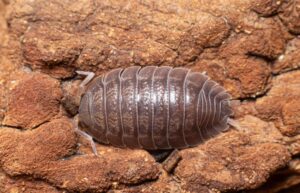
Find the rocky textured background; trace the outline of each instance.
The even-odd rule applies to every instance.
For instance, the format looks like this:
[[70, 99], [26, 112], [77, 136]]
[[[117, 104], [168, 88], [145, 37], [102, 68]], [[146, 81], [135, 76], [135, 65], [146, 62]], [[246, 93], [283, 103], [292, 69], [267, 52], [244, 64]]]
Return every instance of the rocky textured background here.
[[[28, 193], [47, 192], [51, 193], [74, 192], [224, 192], [244, 191], [253, 193], [268, 192], [298, 192], [300, 185], [300, 41], [300, 0], [294, 0], [168, 0], [164, 1], [146, 0], [135, 1], [105, 0], [53, 0], [49, 1], [39, 0], [0, 0], [0, 119], [2, 126], [0, 130], [0, 192], [24, 192]], [[75, 102], [72, 96], [76, 91], [79, 80], [75, 80], [75, 70], [89, 70], [100, 74], [117, 67], [126, 67], [131, 65], [161, 65], [184, 66], [196, 71], [205, 71], [214, 79], [224, 86], [232, 94], [234, 101], [235, 118], [240, 122], [241, 130], [237, 131], [233, 129], [197, 147], [180, 151], [182, 159], [170, 174], [167, 174], [147, 151], [120, 149], [98, 144], [99, 158], [92, 155], [88, 142], [76, 136], [70, 116], [77, 111], [70, 105], [63, 105], [64, 101]]]

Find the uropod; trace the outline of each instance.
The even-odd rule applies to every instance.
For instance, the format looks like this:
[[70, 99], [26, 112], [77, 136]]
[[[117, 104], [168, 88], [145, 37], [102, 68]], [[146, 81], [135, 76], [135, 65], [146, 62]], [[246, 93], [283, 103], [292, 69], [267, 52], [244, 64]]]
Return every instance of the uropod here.
[[[223, 87], [218, 84], [203, 73], [193, 72], [186, 68], [175, 68], [167, 66], [151, 66], [143, 67], [134, 66], [122, 69], [115, 69], [101, 76], [96, 77], [91, 81], [93, 74], [88, 74], [79, 70], [78, 74], [88, 75], [81, 85], [84, 89], [79, 108], [79, 122], [83, 127], [86, 133], [79, 130], [80, 133], [103, 144], [108, 144], [119, 147], [138, 148], [149, 150], [181, 149], [195, 146], [215, 136], [221, 132], [226, 130], [232, 121], [230, 117], [233, 113], [230, 104], [230, 96]], [[93, 146], [95, 154], [95, 147]]]

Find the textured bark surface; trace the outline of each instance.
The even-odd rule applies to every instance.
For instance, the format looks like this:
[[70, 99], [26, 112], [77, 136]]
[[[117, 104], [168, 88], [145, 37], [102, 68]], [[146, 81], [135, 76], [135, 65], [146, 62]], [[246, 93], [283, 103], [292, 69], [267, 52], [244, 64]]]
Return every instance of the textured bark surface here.
[[[0, 118], [2, 126], [0, 130], [0, 192], [181, 192], [220, 192], [245, 190], [251, 192], [293, 192], [289, 187], [299, 188], [300, 163], [297, 157], [300, 152], [300, 50], [300, 0], [223, 0], [161, 1], [147, 0], [139, 1], [99, 0], [85, 1], [1, 0], [0, 5]], [[127, 67], [134, 65], [144, 66], [153, 65], [183, 66], [196, 71], [206, 71], [208, 75], [226, 88], [233, 95], [235, 116], [241, 127], [239, 131], [233, 129], [197, 147], [179, 151], [182, 158], [171, 173], [167, 174], [162, 167], [147, 151], [123, 149], [97, 144], [99, 157], [93, 156], [88, 142], [75, 134], [71, 115], [76, 114], [78, 80], [74, 72], [79, 69], [92, 71], [99, 75], [118, 67]]]

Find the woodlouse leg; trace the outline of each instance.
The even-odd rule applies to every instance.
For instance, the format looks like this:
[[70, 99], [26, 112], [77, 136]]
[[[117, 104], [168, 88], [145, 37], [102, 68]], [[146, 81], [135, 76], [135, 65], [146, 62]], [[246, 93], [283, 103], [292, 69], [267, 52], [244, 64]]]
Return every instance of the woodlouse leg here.
[[82, 87], [82, 88], [86, 86], [93, 78], [95, 75], [93, 72], [83, 71], [76, 71], [77, 74], [86, 76], [86, 78], [81, 82], [80, 87]]
[[171, 173], [177, 165], [180, 160], [182, 159], [180, 155], [179, 156], [179, 151], [176, 149], [174, 149], [170, 155], [169, 155], [167, 159], [163, 161], [162, 165], [163, 169], [169, 173]]
[[98, 154], [96, 146], [94, 141], [93, 140], [92, 136], [91, 136], [85, 132], [79, 129], [78, 124], [78, 119], [77, 117], [73, 118], [76, 120], [73, 121], [75, 128], [75, 132], [84, 138], [89, 141], [92, 148], [93, 152], [95, 156], [98, 156]]

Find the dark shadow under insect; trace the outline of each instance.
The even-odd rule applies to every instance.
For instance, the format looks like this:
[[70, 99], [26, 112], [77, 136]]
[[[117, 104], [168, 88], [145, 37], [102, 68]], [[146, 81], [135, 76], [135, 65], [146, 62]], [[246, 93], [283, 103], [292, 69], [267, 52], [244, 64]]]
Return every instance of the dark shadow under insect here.
[[169, 155], [174, 151], [172, 150], [148, 150], [149, 153], [153, 156], [156, 161], [156, 162], [160, 162], [161, 163], [166, 160]]

